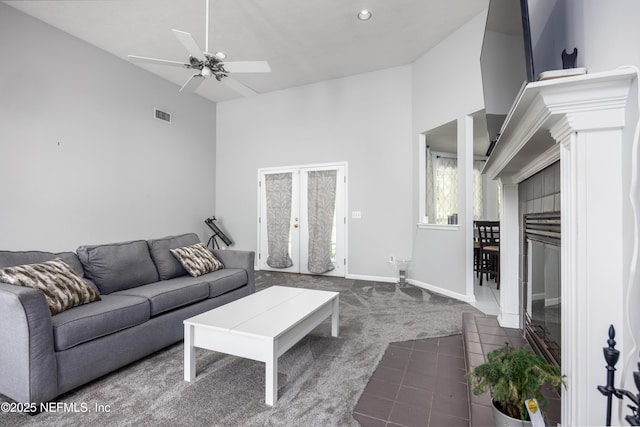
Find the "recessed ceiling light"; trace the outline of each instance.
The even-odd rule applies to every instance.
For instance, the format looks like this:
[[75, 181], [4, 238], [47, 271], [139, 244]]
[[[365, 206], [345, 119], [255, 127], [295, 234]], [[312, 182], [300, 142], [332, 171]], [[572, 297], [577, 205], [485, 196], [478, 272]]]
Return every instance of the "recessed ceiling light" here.
[[372, 15], [371, 11], [364, 9], [366, 10], [361, 10], [357, 15], [358, 19], [362, 21], [366, 21], [370, 19], [372, 16]]
[[214, 54], [215, 57], [220, 60], [223, 60], [227, 58], [227, 56], [225, 52], [219, 51]]

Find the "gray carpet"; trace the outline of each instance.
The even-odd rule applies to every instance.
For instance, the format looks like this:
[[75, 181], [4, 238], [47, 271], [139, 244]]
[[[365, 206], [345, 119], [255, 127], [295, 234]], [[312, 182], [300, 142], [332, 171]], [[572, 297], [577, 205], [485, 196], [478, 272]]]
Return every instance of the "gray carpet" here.
[[[264, 404], [264, 364], [199, 349], [197, 353], [197, 377], [194, 383], [183, 382], [183, 343], [177, 344], [62, 396], [57, 400], [68, 404], [87, 405], [89, 413], [43, 413], [33, 417], [21, 414], [0, 413], [0, 425], [8, 426], [27, 425], [85, 426], [124, 425], [174, 426], [178, 425], [201, 426], [359, 426], [350, 414], [389, 343], [419, 338], [427, 338], [462, 333], [462, 312], [476, 310], [467, 304], [411, 286], [399, 289], [395, 284], [278, 273], [256, 272], [257, 290], [274, 285], [296, 286], [340, 292], [340, 338], [331, 338], [329, 318], [279, 359], [279, 399], [272, 408]], [[108, 405], [110, 412], [94, 412], [95, 405]]]

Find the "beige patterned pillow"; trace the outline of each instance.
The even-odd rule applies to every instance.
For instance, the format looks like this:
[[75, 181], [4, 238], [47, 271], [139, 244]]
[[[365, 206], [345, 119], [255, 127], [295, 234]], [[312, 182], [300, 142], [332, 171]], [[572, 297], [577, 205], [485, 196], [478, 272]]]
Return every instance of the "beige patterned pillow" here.
[[68, 309], [79, 305], [101, 300], [100, 295], [78, 275], [67, 263], [60, 259], [56, 259], [37, 264], [31, 264], [8, 267], [0, 270], [0, 282], [37, 289], [43, 291], [52, 316]]
[[171, 253], [175, 256], [191, 276], [196, 277], [200, 276], [204, 274], [224, 268], [224, 265], [217, 259], [215, 257], [203, 243], [199, 243], [189, 246], [172, 249], [170, 249]]

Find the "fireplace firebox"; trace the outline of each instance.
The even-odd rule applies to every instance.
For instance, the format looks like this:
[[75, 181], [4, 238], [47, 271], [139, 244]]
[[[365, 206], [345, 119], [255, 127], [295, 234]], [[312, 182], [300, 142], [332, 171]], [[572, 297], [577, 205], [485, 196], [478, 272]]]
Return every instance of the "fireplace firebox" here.
[[561, 357], [561, 274], [560, 267], [561, 263], [560, 248], [561, 239], [560, 226], [560, 212], [527, 214], [524, 218], [525, 255], [524, 259], [525, 273], [524, 293], [523, 304], [525, 336], [535, 351], [545, 357], [549, 362], [560, 365]]

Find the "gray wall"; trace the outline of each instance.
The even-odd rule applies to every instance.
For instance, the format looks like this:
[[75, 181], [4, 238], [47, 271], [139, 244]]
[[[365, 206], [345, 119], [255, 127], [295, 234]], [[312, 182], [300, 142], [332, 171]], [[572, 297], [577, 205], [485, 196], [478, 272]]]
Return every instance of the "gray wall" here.
[[348, 213], [348, 274], [361, 276], [390, 277], [395, 274], [387, 261], [391, 253], [400, 258], [409, 258], [411, 252], [412, 200], [415, 196], [411, 183], [411, 67], [403, 66], [260, 95], [256, 97], [218, 103], [216, 182], [216, 212], [221, 224], [240, 248], [256, 250], [257, 241], [257, 170], [261, 168], [348, 161], [348, 211], [362, 211], [362, 219], [352, 220]]
[[[483, 108], [483, 97], [479, 58], [487, 12], [482, 12], [413, 64], [413, 134], [413, 211], [414, 224], [418, 222], [418, 209], [419, 152], [418, 143], [420, 134], [448, 122], [474, 113]], [[472, 239], [468, 229], [473, 224], [465, 222], [466, 211], [463, 199], [471, 196], [473, 191], [472, 180], [465, 184], [471, 171], [459, 170], [459, 228], [450, 230], [420, 228], [414, 227], [414, 233], [411, 277], [420, 282], [440, 288], [462, 296], [469, 296], [468, 282], [473, 280], [471, 274], [472, 264], [471, 251]], [[472, 138], [468, 145], [460, 141], [464, 136], [458, 131], [458, 165], [463, 164], [468, 157], [472, 157]]]
[[566, 0], [568, 27], [568, 33], [569, 47], [578, 47], [578, 66], [586, 66], [590, 72], [608, 71], [620, 66], [629, 65], [640, 66], [640, 51], [637, 47], [637, 42], [640, 38], [640, 27], [637, 23], [640, 16], [640, 3], [636, 0], [609, 0], [605, 2], [598, 0]]
[[[206, 238], [203, 220], [214, 212], [215, 203], [214, 167], [215, 157], [215, 104], [193, 95], [178, 94], [178, 87], [65, 33], [0, 3], [0, 118], [0, 195], [2, 202], [0, 213], [0, 249], [74, 250], [79, 245], [150, 237], [194, 231]], [[154, 106], [173, 113], [170, 125], [153, 118]]]

